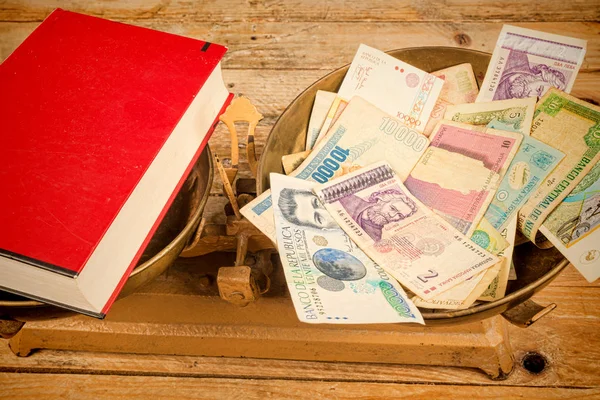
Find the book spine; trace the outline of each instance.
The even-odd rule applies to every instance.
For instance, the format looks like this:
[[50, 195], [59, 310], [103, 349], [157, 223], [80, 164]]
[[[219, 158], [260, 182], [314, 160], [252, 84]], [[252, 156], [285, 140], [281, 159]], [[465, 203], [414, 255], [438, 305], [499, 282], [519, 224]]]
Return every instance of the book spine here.
[[170, 197], [138, 251], [136, 255], [111, 296], [105, 305], [102, 310], [102, 314], [106, 314], [118, 296], [142, 254], [168, 210], [192, 169], [206, 145], [219, 121], [219, 116], [224, 113], [233, 98], [233, 93], [230, 93], [219, 112], [194, 156]]

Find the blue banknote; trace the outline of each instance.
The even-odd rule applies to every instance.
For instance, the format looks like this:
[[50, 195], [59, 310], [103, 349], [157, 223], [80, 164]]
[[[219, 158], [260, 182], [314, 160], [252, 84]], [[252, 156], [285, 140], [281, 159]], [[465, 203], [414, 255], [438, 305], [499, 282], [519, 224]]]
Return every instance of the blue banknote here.
[[[520, 147], [501, 182], [495, 195], [485, 214], [485, 218], [499, 231], [505, 228], [516, 215], [518, 211], [561, 160], [565, 157], [563, 153], [544, 143], [529, 136], [525, 136]], [[488, 127], [498, 129], [504, 129], [495, 121], [491, 121]]]

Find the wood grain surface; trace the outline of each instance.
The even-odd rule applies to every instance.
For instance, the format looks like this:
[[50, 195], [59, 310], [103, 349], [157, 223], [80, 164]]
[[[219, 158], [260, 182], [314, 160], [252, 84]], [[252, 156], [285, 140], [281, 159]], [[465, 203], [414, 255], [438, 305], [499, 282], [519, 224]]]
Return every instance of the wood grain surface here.
[[11, 1], [2, 1], [0, 12], [0, 21], [40, 21], [57, 6], [70, 10], [117, 20], [135, 20], [158, 19], [167, 21], [174, 20], [180, 23], [205, 22], [267, 21], [284, 22], [295, 21], [302, 22], [323, 21], [352, 22], [375, 21], [417, 22], [428, 21], [446, 21], [453, 22], [482, 21], [486, 22], [505, 21], [517, 22], [528, 21], [596, 21], [600, 18], [599, 2], [580, 0], [567, 2], [559, 0], [533, 1], [529, 2], [511, 0], [499, 2], [467, 0], [450, 0], [442, 2], [402, 0], [398, 1], [378, 0], [359, 2], [351, 2], [343, 0], [323, 1], [319, 2], [298, 0], [290, 1], [268, 1], [252, 0], [243, 2], [232, 0], [194, 0], [190, 1], [138, 0], [115, 1], [109, 0], [73, 0], [54, 2], [40, 0], [26, 1]]
[[14, 394], [14, 398], [23, 399], [39, 399], [42, 392], [45, 398], [80, 398], [82, 394], [95, 399], [146, 399], [150, 398], [171, 399], [299, 399], [368, 399], [389, 398], [393, 399], [404, 398], [429, 400], [434, 399], [462, 400], [468, 398], [473, 400], [494, 399], [584, 399], [597, 399], [600, 394], [600, 388], [558, 388], [498, 387], [445, 385], [379, 383], [373, 382], [310, 382], [285, 379], [253, 380], [204, 378], [192, 379], [168, 377], [144, 376], [63, 375], [45, 374], [29, 374], [20, 376], [19, 381], [9, 381], [10, 374], [0, 374], [0, 381], [5, 389]]
[[[596, 323], [600, 318], [600, 305], [596, 304], [600, 294], [600, 288], [579, 287], [563, 287], [551, 285], [533, 298], [541, 304], [557, 303], [558, 307], [549, 315], [526, 330], [509, 325], [509, 333], [517, 364], [508, 379], [503, 381], [492, 381], [480, 371], [460, 368], [411, 366], [402, 365], [294, 361], [260, 359], [94, 353], [47, 350], [40, 350], [27, 357], [17, 357], [5, 346], [0, 346], [0, 372], [48, 373], [170, 376], [177, 377], [207, 377], [261, 379], [288, 379], [302, 381], [323, 381], [450, 384], [513, 387], [597, 388], [600, 384], [596, 362], [600, 357]], [[547, 366], [540, 374], [531, 374], [522, 365], [523, 357], [532, 352], [544, 356]], [[174, 291], [172, 296], [179, 296], [190, 291], [190, 287], [172, 287], [168, 277], [163, 276], [157, 279]], [[193, 268], [193, 261], [188, 259], [189, 266]], [[0, 397], [3, 392], [0, 377]]]
[[[311, 69], [332, 70], [350, 62], [360, 42], [384, 50], [423, 46], [448, 46], [468, 48], [486, 52], [492, 52], [502, 26], [502, 22], [466, 22], [458, 24], [451, 22], [359, 22], [355, 23], [339, 22], [234, 22], [222, 23], [202, 22], [185, 24], [174, 21], [155, 19], [131, 20], [136, 25], [196, 38], [225, 45], [230, 49], [223, 59], [223, 67], [230, 69], [260, 68], [293, 70], [300, 69]], [[588, 40], [588, 47], [582, 70], [591, 72], [600, 70], [600, 47], [597, 42], [600, 26], [597, 22], [529, 22], [514, 24], [522, 27], [575, 37]], [[0, 23], [0, 34], [3, 38], [0, 50], [0, 58], [4, 58], [25, 39], [39, 23], [35, 22], [11, 23]]]
[[[589, 49], [571, 94], [600, 103], [600, 0], [497, 1], [449, 0], [441, 2], [404, 0], [392, 1], [230, 0], [64, 0], [0, 0], [0, 60], [5, 59], [54, 8], [58, 7], [226, 45], [229, 51], [223, 61], [223, 76], [231, 92], [248, 97], [265, 117], [256, 128], [257, 150], [259, 154], [272, 127], [287, 105], [308, 86], [324, 75], [350, 62], [359, 44], [363, 43], [385, 50], [421, 46], [451, 46], [491, 52], [503, 23], [586, 39]], [[515, 369], [506, 381], [492, 381], [476, 370], [441, 367], [175, 356], [93, 353], [41, 350], [26, 358], [15, 357], [0, 339], [0, 398], [92, 398], [96, 399], [199, 398], [282, 398], [367, 399], [380, 397], [426, 399], [600, 398], [600, 282], [588, 284], [571, 265], [548, 287], [533, 298], [541, 304], [557, 303], [557, 309], [528, 329], [508, 327], [517, 362]], [[212, 188], [213, 195], [207, 207], [207, 216], [214, 222], [223, 222], [222, 210], [225, 203], [218, 176]], [[225, 160], [230, 152], [228, 132], [219, 125], [210, 141], [211, 146]], [[540, 374], [531, 374], [522, 365], [523, 357], [532, 352], [541, 355], [548, 365]], [[244, 151], [245, 145], [240, 137], [240, 177], [250, 177]], [[184, 262], [202, 264], [202, 260], [189, 259]]]

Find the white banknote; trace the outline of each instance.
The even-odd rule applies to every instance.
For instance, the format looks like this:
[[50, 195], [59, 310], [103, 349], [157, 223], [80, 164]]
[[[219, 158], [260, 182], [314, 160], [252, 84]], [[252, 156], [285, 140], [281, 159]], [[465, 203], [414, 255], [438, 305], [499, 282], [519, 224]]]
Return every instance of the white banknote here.
[[423, 299], [428, 300], [489, 268], [499, 262], [498, 258], [482, 249], [412, 196], [387, 162], [378, 162], [323, 185], [317, 186], [315, 192], [326, 208], [342, 228], [363, 251], [416, 295]]
[[498, 39], [482, 85], [476, 101], [481, 102], [517, 98], [542, 97], [552, 86], [568, 93], [570, 92], [585, 55], [587, 42], [584, 40], [542, 32], [508, 25], [504, 25]]
[[503, 263], [505, 259], [501, 258], [501, 262], [476, 275], [428, 300], [421, 299], [417, 296], [411, 298], [416, 307], [432, 309], [465, 309], [470, 307], [487, 289], [492, 281], [496, 279]]
[[336, 110], [340, 104], [348, 101], [354, 96], [362, 97], [401, 121], [406, 125], [422, 133], [424, 131], [444, 84], [443, 80], [402, 61], [382, 51], [361, 44], [338, 91], [338, 96], [342, 102], [334, 103], [322, 128], [319, 136], [323, 137], [328, 131], [336, 114]]
[[[336, 122], [327, 136], [318, 143], [304, 162], [289, 175], [302, 179], [323, 183], [364, 166], [380, 160], [389, 160], [402, 179], [406, 178], [429, 144], [429, 139], [358, 96], [351, 100], [343, 114]], [[241, 209], [242, 214], [247, 218], [263, 233], [275, 241], [275, 232], [270, 191], [266, 191]], [[313, 218], [313, 224], [318, 227], [320, 223], [317, 218]]]
[[[341, 229], [324, 208], [312, 191], [315, 183], [277, 174], [270, 174], [278, 248], [287, 283], [299, 321], [310, 323], [327, 323], [342, 324], [412, 322], [423, 324], [422, 316], [399, 284], [360, 250]], [[304, 222], [307, 213], [318, 214], [324, 226], [317, 228]]]

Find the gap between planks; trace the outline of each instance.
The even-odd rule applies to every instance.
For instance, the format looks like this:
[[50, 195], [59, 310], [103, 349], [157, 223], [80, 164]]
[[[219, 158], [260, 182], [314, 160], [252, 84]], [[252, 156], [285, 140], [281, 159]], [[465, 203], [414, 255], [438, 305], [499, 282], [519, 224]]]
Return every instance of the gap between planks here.
[[[368, 2], [349, 2], [342, 0], [334, 0], [325, 2], [303, 1], [254, 1], [242, 2], [234, 0], [223, 0], [212, 2], [175, 0], [167, 2], [159, 0], [127, 0], [116, 3], [110, 0], [96, 0], [92, 2], [81, 0], [72, 0], [67, 4], [70, 10], [103, 17], [128, 21], [159, 19], [181, 22], [208, 22], [221, 20], [231, 22], [247, 21], [304, 22], [358, 22], [365, 21], [408, 22], [437, 21], [441, 22], [470, 21], [595, 21], [600, 19], [600, 4], [597, 0], [589, 1], [576, 1], [546, 0], [542, 7], [536, 7], [533, 11], [531, 2], [522, 0], [496, 1], [446, 0], [443, 7], [434, 1], [384, 0], [372, 0]], [[8, 21], [40, 21], [55, 7], [39, 2], [14, 1], [4, 1], [0, 10], [0, 19]]]
[[44, 392], [44, 398], [61, 398], [65, 396], [92, 396], [97, 399], [110, 398], [144, 399], [157, 396], [161, 398], [224, 398], [228, 397], [252, 399], [262, 399], [268, 397], [281, 399], [296, 398], [350, 399], [355, 398], [379, 398], [383, 397], [396, 398], [411, 396], [412, 399], [429, 399], [433, 398], [458, 399], [470, 398], [474, 400], [495, 398], [512, 399], [537, 399], [596, 398], [600, 393], [600, 389], [543, 388], [509, 387], [406, 384], [359, 382], [311, 382], [287, 380], [252, 380], [203, 378], [195, 379], [161, 377], [76, 375], [70, 376], [33, 374], [21, 376], [17, 382], [11, 374], [0, 374], [0, 394], [7, 393], [12, 397], [22, 399], [39, 398], [40, 393]]

